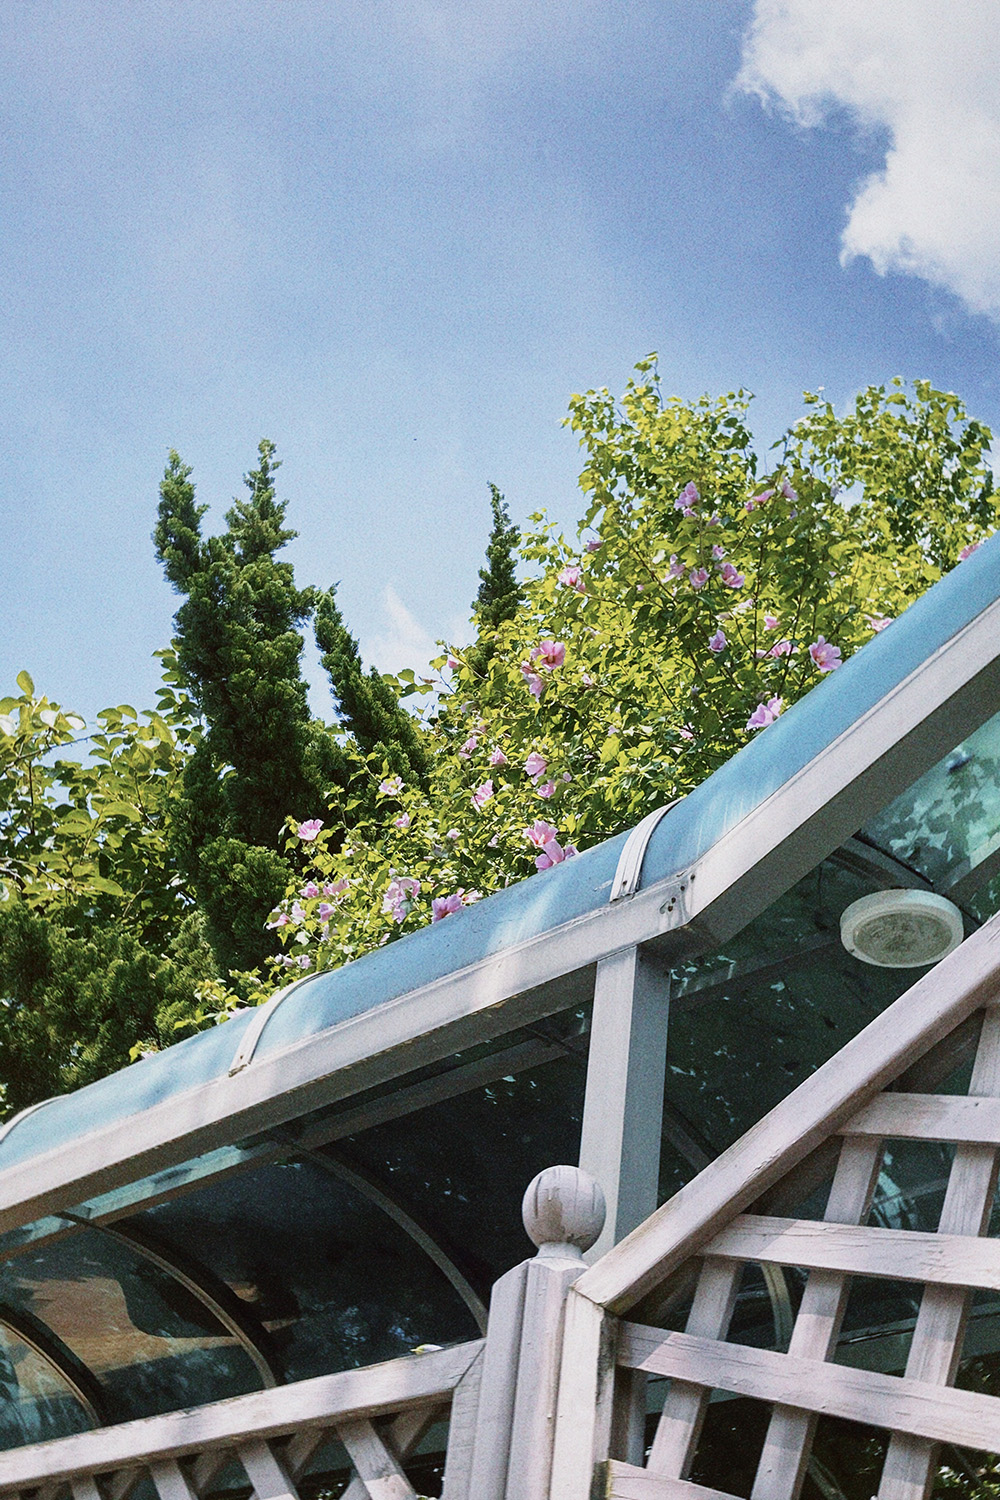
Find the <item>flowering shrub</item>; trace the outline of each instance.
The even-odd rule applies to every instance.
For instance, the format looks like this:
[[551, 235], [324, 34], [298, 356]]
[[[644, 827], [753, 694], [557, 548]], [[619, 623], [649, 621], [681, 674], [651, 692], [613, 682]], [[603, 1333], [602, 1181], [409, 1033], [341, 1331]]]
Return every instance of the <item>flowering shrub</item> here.
[[344, 837], [335, 810], [323, 828], [289, 821], [289, 846], [301, 856], [302, 877], [272, 917], [282, 969], [335, 966], [432, 920], [460, 921], [478, 895], [561, 863], [696, 785], [878, 632], [996, 524], [996, 502], [983, 456], [990, 434], [967, 418], [956, 399], [919, 382], [911, 395], [899, 383], [865, 392], [846, 418], [808, 395], [806, 416], [781, 440], [773, 465], [762, 473], [747, 424], [748, 398], [742, 393], [690, 403], [661, 399], [653, 361], [643, 361], [619, 406], [605, 390], [572, 398], [568, 423], [579, 435], [586, 460], [580, 482], [587, 503], [577, 536], [567, 540], [539, 514], [522, 547], [523, 601], [516, 615], [489, 633], [490, 653], [451, 644], [436, 663], [430, 683], [404, 672], [396, 682], [400, 694], [429, 697], [424, 719], [431, 768], [425, 785], [410, 784], [357, 755], [357, 785], [377, 789], [377, 814]]

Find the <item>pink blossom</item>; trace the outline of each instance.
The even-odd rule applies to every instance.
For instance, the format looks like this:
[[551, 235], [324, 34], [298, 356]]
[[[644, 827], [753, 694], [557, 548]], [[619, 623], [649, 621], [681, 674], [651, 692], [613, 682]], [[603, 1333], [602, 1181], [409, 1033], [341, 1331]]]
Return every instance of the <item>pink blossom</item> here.
[[550, 868], [576, 855], [578, 851], [574, 845], [561, 846], [554, 837], [545, 843], [540, 852], [535, 859], [536, 868], [540, 871]]
[[692, 570], [689, 576], [689, 581], [693, 590], [700, 590], [708, 580], [708, 571], [700, 567]]
[[727, 644], [727, 639], [724, 632], [720, 626], [709, 639], [708, 645], [711, 652], [717, 654], [724, 650]]
[[406, 830], [410, 825], [411, 821], [411, 817], [409, 813], [404, 811], [400, 816], [393, 820], [393, 826], [399, 829]]
[[482, 893], [476, 890], [468, 890], [470, 891], [459, 890], [463, 906], [468, 906], [474, 904], [483, 898]]
[[770, 489], [750, 498], [746, 503], [745, 508], [748, 513], [752, 513], [755, 509], [764, 504], [773, 497], [774, 489]]
[[550, 670], [563, 666], [567, 647], [562, 643], [550, 640], [543, 640], [536, 649], [542, 666]]
[[565, 771], [562, 776], [562, 781], [565, 783], [569, 783], [573, 780], [571, 773]]
[[670, 564], [668, 576], [675, 578], [683, 577], [686, 570], [685, 565], [678, 561], [677, 554], [672, 554], [670, 560]]
[[767, 726], [774, 722], [781, 712], [783, 707], [783, 701], [781, 697], [773, 697], [765, 703], [760, 703], [748, 720], [745, 728], [756, 730]]
[[689, 725], [683, 725], [678, 730], [679, 737], [686, 741], [690, 741], [694, 740], [695, 736], [693, 731]]
[[763, 618], [766, 629], [772, 631], [778, 628], [779, 624], [778, 618], [772, 614], [765, 613]]
[[333, 898], [338, 898], [343, 896], [349, 887], [349, 883], [346, 878], [342, 878], [334, 883], [328, 883], [323, 886], [323, 894], [328, 897]]
[[496, 746], [492, 752], [489, 759], [489, 763], [491, 767], [501, 767], [506, 764], [508, 759], [500, 747]]
[[554, 781], [549, 781], [538, 787], [538, 795], [545, 799], [551, 798], [554, 794], [556, 789], [556, 785]]
[[323, 821], [318, 819], [310, 819], [299, 824], [296, 831], [298, 838], [304, 842], [310, 842], [315, 840], [323, 827]]
[[290, 921], [297, 926], [305, 922], [306, 918], [306, 913], [299, 901], [295, 901], [292, 905], [290, 915]]
[[271, 930], [279, 928], [289, 924], [290, 920], [288, 914], [282, 911], [277, 911], [271, 914], [271, 918], [265, 925], [265, 930]]
[[460, 910], [463, 904], [461, 892], [456, 892], [447, 896], [434, 898], [432, 902], [432, 922], [436, 922], [451, 914]]
[[726, 557], [726, 549], [720, 544], [714, 544], [712, 548], [712, 558], [718, 561]]
[[536, 819], [531, 827], [524, 830], [525, 835], [536, 848], [543, 848], [545, 843], [554, 838], [558, 831], [556, 827], [540, 819]]
[[312, 961], [311, 957], [308, 955], [301, 955], [296, 959], [294, 961], [294, 965], [303, 970], [307, 970], [311, 967]]
[[887, 627], [892, 622], [891, 617], [887, 617], [880, 615], [870, 615], [866, 617], [873, 631], [879, 633]]
[[316, 910], [321, 922], [326, 923], [336, 911], [336, 907], [328, 902], [321, 902]]
[[458, 751], [459, 756], [466, 759], [470, 758], [475, 751], [478, 745], [478, 736], [472, 733]]
[[493, 781], [488, 779], [481, 784], [472, 794], [472, 800], [475, 806], [480, 809], [494, 796]]
[[779, 658], [789, 656], [792, 650], [792, 642], [786, 638], [777, 642], [766, 654], [774, 658]]
[[414, 877], [402, 876], [393, 876], [383, 897], [382, 910], [384, 914], [391, 914], [397, 923], [402, 923], [411, 910], [414, 899], [420, 894], [421, 882]]
[[454, 656], [448, 656], [446, 664], [450, 670], [455, 671], [459, 670], [461, 666], [461, 662]]
[[962, 548], [959, 554], [959, 561], [965, 560], [975, 552], [982, 545], [981, 541], [968, 544]]
[[601, 549], [602, 544], [602, 540], [588, 540], [586, 544], [586, 552], [593, 553]]
[[380, 794], [389, 797], [399, 797], [404, 789], [404, 783], [400, 776], [396, 775], [385, 779], [379, 784], [378, 790]]
[[792, 502], [797, 501], [797, 494], [788, 479], [784, 478], [781, 482], [780, 487], [780, 491], [783, 497]]
[[544, 691], [545, 684], [540, 676], [534, 673], [523, 663], [520, 669], [525, 678], [525, 682], [533, 696], [540, 699]]
[[318, 897], [320, 893], [318, 885], [313, 881], [309, 881], [301, 888], [300, 895], [303, 899], [314, 899]]
[[720, 570], [720, 574], [723, 584], [732, 589], [738, 589], [743, 587], [745, 580], [745, 575], [737, 571], [731, 563], [725, 561]]
[[458, 829], [450, 829], [445, 836], [452, 841], [456, 841], [460, 838], [460, 833]]
[[688, 517], [694, 514], [693, 507], [698, 503], [700, 496], [694, 481], [689, 481], [675, 501], [675, 508]]
[[573, 589], [583, 595], [586, 591], [580, 567], [576, 565], [566, 565], [558, 574], [558, 581], [565, 586]]
[[713, 527], [717, 527], [722, 523], [722, 518], [717, 514], [713, 514], [709, 519], [708, 526]]
[[842, 664], [841, 651], [839, 647], [826, 641], [821, 634], [809, 648], [809, 654], [821, 673], [825, 673], [836, 669]]
[[533, 781], [537, 781], [545, 772], [547, 768], [547, 760], [542, 754], [533, 750], [526, 758], [524, 769], [526, 773]]
[[581, 676], [581, 684], [584, 688], [591, 689], [595, 688], [597, 685], [595, 680], [587, 673], [583, 673]]

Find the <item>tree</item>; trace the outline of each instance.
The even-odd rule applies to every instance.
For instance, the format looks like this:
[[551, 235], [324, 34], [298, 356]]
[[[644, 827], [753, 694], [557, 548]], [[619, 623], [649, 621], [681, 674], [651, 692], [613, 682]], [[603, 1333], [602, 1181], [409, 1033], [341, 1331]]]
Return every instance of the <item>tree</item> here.
[[495, 649], [496, 632], [503, 623], [514, 618], [524, 596], [517, 579], [517, 550], [521, 540], [520, 531], [511, 521], [504, 497], [495, 484], [490, 483], [492, 526], [486, 552], [486, 566], [479, 570], [480, 585], [473, 607], [477, 636], [475, 643], [469, 648], [468, 659], [478, 673], [484, 672]]
[[[573, 397], [568, 421], [584, 449], [584, 516], [571, 543], [537, 515], [519, 553], [529, 575], [515, 614], [488, 628], [491, 651], [484, 663], [477, 643], [440, 659], [428, 732], [432, 752], [427, 786], [418, 785], [369, 760], [367, 774], [379, 797], [379, 815], [360, 822], [341, 849], [336, 828], [289, 832], [290, 844], [309, 848], [311, 863], [272, 916], [285, 964], [334, 966], [425, 922], [456, 914], [464, 904], [635, 823], [652, 808], [686, 793], [899, 613], [997, 524], [998, 506], [986, 460], [990, 431], [969, 419], [958, 399], [922, 383], [869, 388], [843, 418], [812, 395], [765, 468], [754, 450], [744, 392], [693, 402], [662, 398], [653, 358], [640, 364], [619, 405], [605, 389]], [[423, 691], [409, 673], [404, 691]]]

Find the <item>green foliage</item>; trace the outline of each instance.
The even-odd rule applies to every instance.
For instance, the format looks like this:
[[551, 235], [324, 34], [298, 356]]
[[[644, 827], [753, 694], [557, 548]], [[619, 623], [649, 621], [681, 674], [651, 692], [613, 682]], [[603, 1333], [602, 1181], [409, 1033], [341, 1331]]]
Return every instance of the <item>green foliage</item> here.
[[486, 551], [486, 567], [479, 570], [480, 586], [472, 607], [478, 636], [466, 655], [478, 675], [484, 673], [496, 647], [495, 633], [503, 623], [514, 618], [523, 599], [523, 594], [517, 579], [517, 556], [521, 538], [519, 529], [511, 522], [504, 498], [495, 484], [490, 483], [492, 525]]

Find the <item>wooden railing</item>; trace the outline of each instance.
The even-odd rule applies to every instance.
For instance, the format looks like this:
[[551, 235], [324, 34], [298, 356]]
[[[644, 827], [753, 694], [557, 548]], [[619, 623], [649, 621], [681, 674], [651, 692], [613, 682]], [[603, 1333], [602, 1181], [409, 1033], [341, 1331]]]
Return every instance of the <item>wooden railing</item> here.
[[237, 1463], [258, 1500], [298, 1500], [296, 1485], [330, 1437], [338, 1439], [355, 1471], [342, 1500], [416, 1500], [403, 1466], [434, 1421], [450, 1417], [446, 1452], [447, 1500], [469, 1500], [468, 1475], [482, 1358], [481, 1340], [446, 1349], [408, 1356], [378, 1365], [308, 1380], [187, 1410], [135, 1421], [0, 1454], [0, 1496], [9, 1497], [36, 1490], [40, 1500], [126, 1500], [138, 1482], [148, 1474], [160, 1500], [201, 1500], [227, 1467]]

